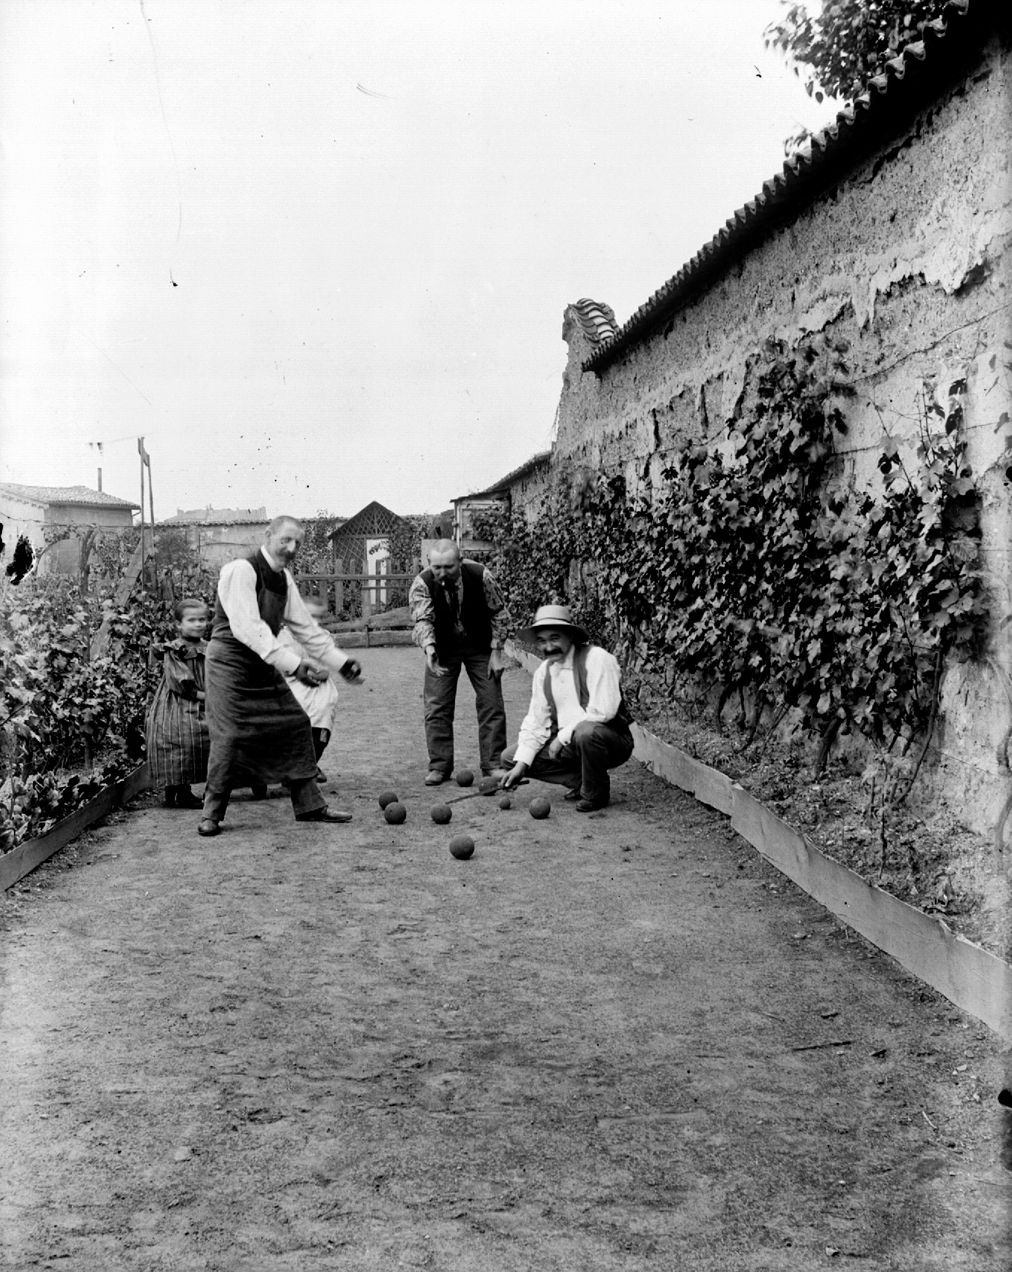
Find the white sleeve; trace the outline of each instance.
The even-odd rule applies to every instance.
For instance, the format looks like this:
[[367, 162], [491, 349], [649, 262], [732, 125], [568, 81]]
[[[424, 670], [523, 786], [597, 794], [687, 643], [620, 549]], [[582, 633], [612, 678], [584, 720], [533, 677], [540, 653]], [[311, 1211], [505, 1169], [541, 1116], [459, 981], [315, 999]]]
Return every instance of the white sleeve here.
[[294, 672], [301, 660], [295, 652], [280, 643], [260, 614], [256, 596], [256, 572], [247, 560], [237, 559], [226, 564], [220, 574], [217, 593], [228, 620], [233, 636], [269, 664], [286, 674]]
[[351, 657], [338, 647], [331, 636], [309, 613], [292, 576], [286, 571], [288, 586], [286, 606], [284, 615], [286, 624], [295, 638], [309, 656], [333, 672], [339, 672]]
[[529, 766], [550, 737], [552, 725], [551, 714], [544, 688], [549, 664], [543, 661], [535, 672], [529, 709], [520, 727], [518, 743], [515, 754], [515, 762], [522, 762]]

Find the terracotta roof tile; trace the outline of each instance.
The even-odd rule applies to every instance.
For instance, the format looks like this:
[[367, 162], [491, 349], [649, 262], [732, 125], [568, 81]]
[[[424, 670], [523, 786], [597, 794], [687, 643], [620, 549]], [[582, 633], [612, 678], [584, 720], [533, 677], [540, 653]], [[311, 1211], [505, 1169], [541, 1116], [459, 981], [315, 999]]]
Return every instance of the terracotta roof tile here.
[[82, 485], [64, 487], [27, 485], [12, 483], [0, 483], [0, 491], [31, 502], [47, 505], [75, 505], [91, 507], [113, 507], [139, 509], [139, 506], [131, 502]]
[[786, 158], [782, 170], [763, 183], [762, 191], [735, 212], [703, 248], [611, 334], [605, 336], [582, 366], [584, 371], [598, 371], [658, 325], [680, 303], [703, 286], [707, 277], [736, 257], [762, 235], [811, 203], [819, 189], [839, 175], [842, 166], [856, 162], [859, 149], [877, 145], [885, 128], [943, 91], [959, 58], [978, 48], [992, 32], [1012, 29], [1012, 7], [1007, 0], [948, 0], [942, 16], [919, 26], [920, 38], [909, 44], [868, 81], [865, 91], [837, 113], [835, 121], [810, 139], [809, 147]]

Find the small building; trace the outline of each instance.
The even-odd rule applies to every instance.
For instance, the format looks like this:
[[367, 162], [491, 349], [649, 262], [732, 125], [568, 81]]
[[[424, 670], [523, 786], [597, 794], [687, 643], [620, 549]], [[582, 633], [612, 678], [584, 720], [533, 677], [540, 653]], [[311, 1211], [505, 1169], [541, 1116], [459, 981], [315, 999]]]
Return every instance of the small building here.
[[157, 523], [156, 531], [175, 530], [183, 533], [188, 547], [210, 568], [217, 569], [234, 558], [246, 555], [261, 545], [270, 520], [265, 507], [238, 509], [216, 509], [208, 507], [190, 511], [178, 510], [176, 514]]
[[414, 568], [415, 561], [397, 561], [390, 564], [393, 550], [392, 539], [412, 535], [413, 523], [377, 502], [373, 501], [328, 534], [334, 573], [359, 574], [374, 574], [394, 569], [407, 571]]
[[[40, 574], [52, 573], [75, 575], [80, 572], [83, 532], [90, 528], [102, 530], [121, 531], [132, 528], [135, 513], [140, 511], [139, 504], [81, 485], [62, 487], [0, 483], [0, 521], [3, 527], [3, 538], [9, 553], [22, 535], [31, 543]], [[82, 534], [72, 533], [79, 527]]]
[[551, 451], [537, 454], [494, 484], [484, 489], [453, 500], [453, 536], [464, 556], [471, 557], [490, 553], [495, 545], [475, 534], [475, 523], [484, 513], [500, 511], [510, 514], [515, 506], [526, 509], [535, 507], [539, 502], [539, 496], [546, 486], [551, 458]]

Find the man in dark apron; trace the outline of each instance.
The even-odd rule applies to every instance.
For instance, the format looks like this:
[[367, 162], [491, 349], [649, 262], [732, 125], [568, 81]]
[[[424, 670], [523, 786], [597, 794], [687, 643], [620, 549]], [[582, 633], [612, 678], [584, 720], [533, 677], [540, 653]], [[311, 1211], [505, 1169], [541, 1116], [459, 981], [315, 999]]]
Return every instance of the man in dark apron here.
[[[309, 684], [319, 683], [334, 671], [355, 684], [361, 680], [361, 666], [336, 646], [328, 633], [310, 616], [288, 569], [304, 539], [301, 525], [291, 517], [277, 517], [268, 527], [263, 547], [250, 557], [229, 562], [221, 571], [206, 658], [206, 714], [211, 741], [200, 836], [218, 835], [233, 788], [283, 781], [287, 784], [296, 821], [335, 823], [350, 821], [351, 812], [328, 808], [316, 782], [317, 765], [310, 722], [284, 680], [286, 672]], [[277, 639], [283, 622], [309, 656], [303, 658]]]

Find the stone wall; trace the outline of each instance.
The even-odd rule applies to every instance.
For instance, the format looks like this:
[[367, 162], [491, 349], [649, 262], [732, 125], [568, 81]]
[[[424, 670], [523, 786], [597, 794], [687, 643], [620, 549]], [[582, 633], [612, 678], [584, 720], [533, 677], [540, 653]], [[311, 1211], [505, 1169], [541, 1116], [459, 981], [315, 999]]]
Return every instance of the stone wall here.
[[756, 356], [769, 336], [795, 343], [819, 332], [847, 339], [854, 395], [842, 400], [849, 431], [839, 447], [843, 472], [859, 485], [877, 487], [876, 457], [885, 431], [912, 453], [928, 395], [965, 377], [968, 457], [983, 488], [983, 556], [993, 591], [994, 622], [987, 659], [978, 665], [951, 667], [944, 680], [937, 753], [928, 779], [969, 825], [988, 834], [1012, 789], [1006, 751], [1012, 719], [1012, 629], [1001, 621], [1012, 609], [1012, 504], [1004, 454], [1012, 405], [1012, 58], [1006, 42], [988, 42], [975, 66], [899, 129], [867, 130], [862, 151], [790, 219], [772, 216], [747, 248], [726, 257], [698, 289], [630, 344], [589, 371], [582, 367], [604, 347], [572, 306], [563, 325], [569, 352], [552, 461], [554, 474], [622, 471], [633, 486], [648, 484], [689, 438], [718, 444], [748, 394]]

